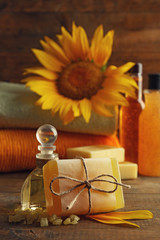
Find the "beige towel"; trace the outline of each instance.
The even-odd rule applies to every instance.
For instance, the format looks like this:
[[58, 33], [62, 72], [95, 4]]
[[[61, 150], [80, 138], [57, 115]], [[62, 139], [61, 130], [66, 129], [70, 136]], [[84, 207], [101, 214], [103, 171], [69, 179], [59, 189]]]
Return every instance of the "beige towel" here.
[[74, 132], [94, 134], [99, 135], [111, 135], [116, 132], [117, 122], [117, 116], [115, 108], [111, 106], [110, 108], [113, 114], [113, 117], [106, 118], [98, 115], [92, 112], [91, 118], [89, 123], [86, 123], [82, 116], [75, 119], [67, 125], [63, 125], [58, 113], [53, 116], [51, 115], [51, 111], [47, 110], [41, 110], [40, 106], [36, 106], [35, 103], [39, 96], [33, 92], [26, 88], [24, 84], [0, 82], [0, 128], [37, 128], [41, 125], [46, 123], [51, 124], [58, 130], [70, 132]]

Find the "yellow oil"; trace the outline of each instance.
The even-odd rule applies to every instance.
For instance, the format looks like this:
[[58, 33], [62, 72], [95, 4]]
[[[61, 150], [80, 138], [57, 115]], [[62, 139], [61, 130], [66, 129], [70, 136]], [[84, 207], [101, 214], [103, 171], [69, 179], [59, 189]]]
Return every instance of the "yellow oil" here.
[[21, 194], [21, 205], [23, 210], [28, 208], [33, 209], [40, 208], [38, 207], [45, 208], [46, 206], [44, 190], [44, 186], [43, 179], [42, 169], [38, 168], [34, 170], [33, 170], [26, 179], [22, 187]]

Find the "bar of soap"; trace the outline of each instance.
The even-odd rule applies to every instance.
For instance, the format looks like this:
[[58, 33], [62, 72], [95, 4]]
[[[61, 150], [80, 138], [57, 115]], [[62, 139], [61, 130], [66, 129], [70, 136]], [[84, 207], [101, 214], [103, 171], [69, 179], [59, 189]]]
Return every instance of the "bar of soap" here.
[[[80, 194], [77, 200], [71, 209], [67, 211], [67, 207], [79, 192], [82, 188], [82, 186], [71, 192], [60, 197], [53, 194], [50, 189], [50, 184], [53, 178], [60, 176], [67, 176], [84, 181], [86, 178], [85, 172], [82, 160], [78, 159], [67, 159], [63, 160], [52, 160], [45, 164], [43, 168], [44, 184], [45, 189], [46, 205], [47, 211], [49, 215], [55, 214], [59, 216], [66, 216], [71, 214], [75, 214], [80, 215], [87, 214], [89, 209], [88, 190], [86, 189]], [[91, 213], [103, 212], [107, 212], [115, 210], [124, 207], [124, 203], [123, 192], [122, 187], [118, 185], [118, 187], [116, 191], [112, 193], [107, 193], [96, 191], [91, 189]], [[94, 159], [90, 158], [85, 160], [86, 165], [88, 172], [88, 176], [90, 180], [102, 174], [108, 174], [112, 175], [116, 178], [118, 182], [121, 182], [120, 174], [117, 160], [108, 158], [96, 158]], [[56, 180], [52, 185], [54, 191], [58, 192], [62, 192], [68, 190], [76, 185], [78, 183], [68, 179], [62, 179], [60, 180]], [[115, 189], [115, 184], [108, 183], [100, 181], [90, 183], [95, 187], [103, 189], [109, 191]], [[111, 177], [103, 177], [108, 180], [114, 181]]]
[[138, 175], [138, 165], [136, 163], [132, 163], [127, 161], [123, 161], [125, 162], [119, 163], [119, 167], [121, 176], [121, 179], [136, 179]]
[[100, 158], [107, 157], [116, 158], [118, 162], [123, 162], [124, 160], [125, 151], [124, 148], [120, 147], [116, 147], [104, 145], [92, 145], [90, 146], [85, 146], [81, 147], [69, 148], [67, 150], [67, 158], [74, 158], [77, 156], [81, 156], [87, 158]]

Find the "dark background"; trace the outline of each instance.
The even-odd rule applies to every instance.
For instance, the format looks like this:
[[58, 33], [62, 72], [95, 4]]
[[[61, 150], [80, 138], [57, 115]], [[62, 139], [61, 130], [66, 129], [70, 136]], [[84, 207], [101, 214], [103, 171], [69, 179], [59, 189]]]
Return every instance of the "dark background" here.
[[142, 62], [144, 67], [144, 89], [148, 84], [147, 73], [160, 72], [160, 0], [0, 0], [0, 81], [15, 82], [19, 82], [22, 78], [22, 72], [24, 68], [37, 65], [38, 63], [30, 49], [33, 48], [41, 48], [39, 41], [46, 35], [55, 39], [56, 34], [60, 33], [60, 28], [62, 25], [70, 31], [72, 21], [75, 21], [76, 25], [80, 25], [84, 27], [90, 40], [94, 31], [99, 24], [103, 24], [105, 32], [111, 29], [115, 29], [115, 35], [114, 39], [113, 52], [109, 63], [119, 66], [128, 61]]

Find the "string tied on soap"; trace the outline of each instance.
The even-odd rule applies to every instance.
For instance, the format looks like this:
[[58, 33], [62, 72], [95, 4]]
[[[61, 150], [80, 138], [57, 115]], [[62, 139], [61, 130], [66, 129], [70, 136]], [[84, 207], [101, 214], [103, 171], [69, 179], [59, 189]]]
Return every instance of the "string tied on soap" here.
[[[108, 174], [102, 174], [97, 176], [92, 179], [89, 180], [88, 177], [88, 172], [85, 161], [83, 157], [76, 157], [83, 161], [82, 162], [85, 172], [86, 179], [84, 180], [85, 181], [81, 180], [67, 176], [58, 176], [52, 179], [50, 183], [50, 189], [53, 194], [57, 196], [62, 196], [67, 194], [82, 186], [84, 187], [79, 191], [75, 197], [66, 208], [68, 210], [70, 210], [73, 206], [77, 200], [80, 194], [86, 189], [88, 190], [89, 204], [89, 209], [88, 214], [92, 213], [91, 212], [91, 189], [95, 191], [106, 193], [113, 193], [117, 190], [118, 186], [124, 186], [122, 187], [132, 188], [130, 187], [132, 186], [121, 183], [118, 182], [116, 178], [112, 175]], [[78, 183], [78, 184], [65, 191], [59, 193], [54, 191], [52, 187], [53, 183], [57, 180], [61, 180], [59, 179], [67, 179]], [[103, 189], [97, 188], [92, 185], [93, 182], [106, 182], [115, 185], [114, 189], [112, 190], [108, 190], [108, 191]], [[100, 179], [103, 177], [108, 177], [112, 179], [113, 180], [104, 179]]]

